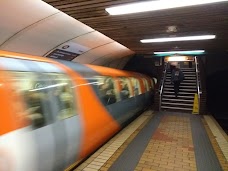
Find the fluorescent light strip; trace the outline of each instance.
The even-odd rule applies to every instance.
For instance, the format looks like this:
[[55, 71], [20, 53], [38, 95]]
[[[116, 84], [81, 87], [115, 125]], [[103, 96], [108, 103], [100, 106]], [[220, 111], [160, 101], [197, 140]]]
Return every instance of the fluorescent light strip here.
[[189, 51], [174, 51], [160, 52], [155, 52], [153, 53], [157, 55], [162, 54], [189, 54], [193, 53], [191, 54], [198, 53], [203, 53], [206, 51], [204, 50], [193, 50]]
[[187, 61], [188, 58], [185, 56], [171, 56], [173, 57], [168, 57], [168, 61], [170, 62], [181, 61]]
[[154, 1], [134, 3], [130, 4], [107, 8], [105, 10], [111, 15], [117, 15], [126, 14], [143, 12], [150, 11], [154, 11], [158, 10], [175, 8], [182, 7], [199, 5], [206, 4], [222, 2], [224, 2], [228, 1], [228, 0], [154, 0]]
[[181, 41], [187, 41], [198, 40], [202, 40], [215, 39], [216, 36], [214, 35], [203, 35], [199, 36], [193, 36], [181, 37], [177, 37], [161, 38], [151, 39], [147, 39], [139, 40], [143, 43], [150, 43], [165, 42]]

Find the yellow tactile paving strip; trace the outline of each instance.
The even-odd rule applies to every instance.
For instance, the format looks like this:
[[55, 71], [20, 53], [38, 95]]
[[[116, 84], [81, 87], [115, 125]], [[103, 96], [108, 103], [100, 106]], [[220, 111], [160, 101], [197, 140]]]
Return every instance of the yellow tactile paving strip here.
[[151, 139], [137, 166], [135, 170], [138, 171], [158, 171], [167, 170], [184, 171], [193, 170], [191, 171], [197, 170], [196, 167], [195, 157], [193, 143], [192, 138], [190, 118], [188, 117], [172, 115], [165, 115], [162, 119], [157, 129]]
[[135, 132], [139, 132], [136, 130], [143, 125], [152, 117], [153, 112], [149, 110], [149, 111], [144, 112], [141, 116], [134, 121], [108, 142], [103, 146], [95, 153], [82, 164], [75, 169], [75, 171], [90, 171], [107, 170], [118, 156], [119, 156], [124, 149], [123, 148], [124, 143], [128, 141], [131, 136], [134, 135], [135, 137]]
[[227, 161], [228, 159], [228, 142], [221, 132], [220, 131], [220, 130], [214, 122], [214, 120], [210, 117], [212, 116], [204, 116], [204, 118], [206, 121], [210, 129], [215, 137], [216, 140], [224, 155], [226, 159]]
[[205, 115], [204, 118], [203, 122], [206, 130], [211, 142], [215, 152], [224, 171], [228, 171], [228, 163], [227, 159], [228, 145], [227, 136], [223, 131], [218, 125], [214, 119], [210, 116]]

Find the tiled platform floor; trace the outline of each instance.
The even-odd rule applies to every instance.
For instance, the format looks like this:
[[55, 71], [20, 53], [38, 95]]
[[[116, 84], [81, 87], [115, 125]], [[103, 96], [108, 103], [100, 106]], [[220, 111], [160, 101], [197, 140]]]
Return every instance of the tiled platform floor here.
[[[191, 117], [186, 114], [181, 115], [165, 114], [161, 118], [157, 128], [150, 136], [151, 137], [147, 145], [139, 160], [136, 164], [135, 171], [172, 171], [177, 171], [179, 170], [184, 171], [204, 170], [198, 168], [195, 155], [195, 150], [191, 126]], [[82, 164], [75, 169], [75, 171], [102, 171], [109, 170], [121, 155], [122, 153], [135, 138], [138, 134], [148, 123], [151, 118], [154, 117], [151, 111], [147, 111], [119, 133]], [[204, 117], [200, 117], [207, 133], [215, 153], [219, 160], [222, 170], [228, 171], [227, 150], [228, 146], [227, 145], [228, 141], [226, 136], [211, 117], [206, 116]]]
[[195, 157], [192, 139], [191, 132], [191, 128], [190, 121], [189, 117], [171, 116], [165, 115], [162, 119], [157, 129], [152, 137], [135, 170], [137, 171], [161, 170], [196, 170], [196, 166]]

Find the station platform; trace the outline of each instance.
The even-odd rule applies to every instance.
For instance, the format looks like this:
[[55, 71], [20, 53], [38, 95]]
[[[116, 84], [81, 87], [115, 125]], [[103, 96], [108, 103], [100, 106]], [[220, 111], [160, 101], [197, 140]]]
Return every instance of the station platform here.
[[217, 123], [212, 116], [204, 115], [205, 116], [171, 112], [160, 112], [146, 111], [130, 124], [121, 131], [92, 155], [74, 170], [77, 171], [155, 171], [186, 171], [217, 171], [228, 170], [228, 137]]

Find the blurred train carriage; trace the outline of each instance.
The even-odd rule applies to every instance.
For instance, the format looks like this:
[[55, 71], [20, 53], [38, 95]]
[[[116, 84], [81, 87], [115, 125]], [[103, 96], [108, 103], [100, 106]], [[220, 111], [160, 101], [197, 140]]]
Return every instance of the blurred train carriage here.
[[0, 122], [0, 170], [31, 171], [40, 171], [63, 170], [75, 164], [90, 154], [105, 142], [118, 131], [127, 123], [150, 105], [154, 90], [154, 83], [153, 79], [141, 74], [97, 66], [79, 64], [67, 61], [56, 61], [46, 58], [39, 57], [3, 51], [0, 51], [0, 87], [1, 103]]

